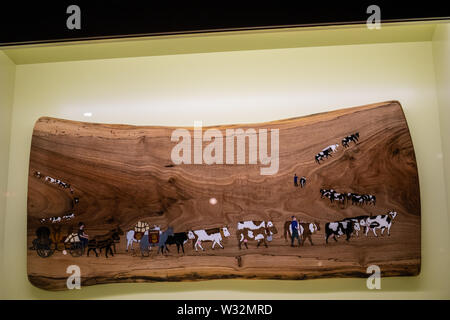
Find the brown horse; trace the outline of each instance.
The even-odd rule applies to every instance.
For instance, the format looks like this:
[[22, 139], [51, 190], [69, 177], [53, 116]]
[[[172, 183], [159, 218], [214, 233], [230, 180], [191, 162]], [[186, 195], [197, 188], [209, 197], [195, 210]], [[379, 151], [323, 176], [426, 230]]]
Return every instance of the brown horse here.
[[[120, 241], [120, 235], [123, 235], [124, 233], [120, 227], [118, 226], [107, 233], [103, 235], [99, 235], [95, 236], [91, 239], [89, 239], [88, 243], [88, 247], [87, 256], [89, 256], [89, 253], [92, 249], [98, 258], [97, 248], [99, 249], [101, 254], [102, 249], [105, 249], [105, 255], [108, 259], [108, 251], [113, 257], [115, 250], [115, 244]], [[114, 253], [113, 251], [112, 247], [114, 249]]]

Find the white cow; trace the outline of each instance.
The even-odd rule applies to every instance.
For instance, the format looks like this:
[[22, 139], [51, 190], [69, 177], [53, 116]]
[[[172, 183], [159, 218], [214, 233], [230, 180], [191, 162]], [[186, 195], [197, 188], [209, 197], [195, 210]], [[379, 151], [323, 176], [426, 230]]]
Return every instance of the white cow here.
[[224, 248], [221, 243], [224, 237], [229, 237], [230, 235], [227, 227], [223, 227], [221, 228], [216, 228], [204, 230], [205, 229], [190, 231], [188, 231], [188, 239], [193, 240], [193, 246], [197, 252], [199, 247], [202, 251], [206, 250], [202, 247], [201, 242], [206, 241], [212, 241], [212, 250], [217, 243], [222, 249]]
[[45, 181], [52, 183], [56, 183], [56, 179], [53, 178], [49, 176], [46, 176], [45, 179]]
[[69, 213], [71, 214], [64, 215], [63, 218], [65, 220], [70, 220], [74, 218], [75, 216], [75, 214], [73, 213]]
[[57, 223], [61, 222], [61, 217], [54, 217], [50, 218], [52, 223]]
[[245, 221], [243, 222], [238, 222], [237, 229], [238, 227], [238, 230], [246, 229], [255, 230], [262, 228], [269, 228], [274, 226], [272, 222], [271, 221], [267, 221], [267, 225], [265, 221]]
[[337, 147], [338, 149], [339, 144], [334, 144], [332, 145], [331, 145], [323, 149], [322, 151], [327, 151], [325, 150], [331, 149], [332, 152], [335, 153], [337, 152]]
[[381, 235], [383, 235], [385, 229], [387, 229], [388, 233], [389, 236], [390, 234], [390, 229], [392, 225], [393, 219], [397, 216], [397, 212], [393, 211], [391, 211], [386, 214], [382, 215], [377, 215], [376, 217], [372, 218], [370, 217], [366, 219], [366, 230], [365, 235], [367, 236], [368, 233], [370, 229], [371, 229], [376, 237], [378, 236], [376, 232], [376, 229], [381, 229]]

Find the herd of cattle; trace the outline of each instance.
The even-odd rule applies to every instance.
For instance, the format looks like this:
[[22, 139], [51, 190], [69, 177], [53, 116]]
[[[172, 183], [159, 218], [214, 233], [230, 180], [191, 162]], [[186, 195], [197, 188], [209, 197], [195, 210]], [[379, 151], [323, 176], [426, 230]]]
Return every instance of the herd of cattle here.
[[[333, 153], [336, 153], [339, 146], [339, 144], [334, 144], [322, 149], [319, 153], [315, 155], [315, 160], [318, 164], [325, 159], [327, 159], [332, 156]], [[350, 142], [354, 142], [356, 144], [359, 139], [359, 133], [357, 132], [355, 133], [347, 136], [343, 138], [341, 142], [344, 147], [345, 148], [351, 147], [350, 146]]]
[[376, 205], [376, 195], [365, 194], [349, 193], [341, 192], [337, 192], [333, 189], [320, 189], [321, 198], [328, 198], [332, 204], [335, 200], [336, 201], [344, 205], [346, 201], [351, 201], [351, 205], [362, 205], [367, 204]]
[[[220, 228], [191, 230], [179, 233], [173, 233], [171, 227], [163, 233], [157, 225], [152, 229], [148, 228], [144, 231], [130, 230], [127, 234], [127, 252], [134, 242], [140, 242], [141, 251], [149, 250], [153, 244], [147, 238], [151, 232], [161, 235], [157, 245], [162, 249], [157, 251], [163, 253], [167, 248], [167, 244], [176, 244], [179, 253], [180, 247], [184, 253], [184, 243], [192, 240], [193, 250], [205, 250], [203, 242], [212, 242], [211, 248], [224, 248], [222, 243], [223, 239], [230, 236], [229, 227], [225, 226]], [[361, 230], [367, 237], [370, 229], [377, 238], [377, 230], [381, 230], [383, 236], [386, 229], [389, 236], [393, 220], [398, 214], [392, 210], [387, 213], [375, 216], [367, 215], [346, 218], [340, 221], [329, 222], [325, 223], [325, 241], [327, 245], [330, 237], [337, 241], [336, 237], [345, 236], [348, 242], [353, 234], [358, 237]], [[255, 241], [258, 248], [261, 244], [268, 248], [268, 242], [272, 241], [273, 237], [277, 230], [272, 221], [244, 221], [238, 222], [236, 234], [239, 250], [244, 245], [248, 250], [248, 242]], [[345, 192], [337, 192], [332, 189], [320, 189], [321, 198], [328, 198], [332, 204], [335, 201], [342, 204], [351, 201], [351, 205], [376, 205], [376, 195]], [[299, 243], [304, 245], [307, 239], [313, 245], [311, 236], [321, 230], [319, 222], [299, 222], [298, 227]], [[320, 164], [320, 161], [332, 156], [338, 150], [339, 144], [334, 144], [325, 148], [315, 156], [316, 162]], [[360, 137], [358, 132], [342, 138], [342, 145], [346, 148], [350, 147], [350, 142], [357, 143]], [[285, 221], [284, 226], [284, 238], [292, 237], [291, 221]]]
[[[134, 228], [126, 233], [127, 243], [126, 252], [131, 248], [134, 252], [133, 244], [138, 243], [142, 255], [149, 252], [152, 247], [157, 247], [162, 254], [169, 251], [168, 246], [175, 244], [179, 254], [180, 248], [184, 254], [184, 246], [188, 241], [192, 241], [192, 248], [196, 251], [200, 250], [205, 251], [204, 243], [211, 243], [211, 248], [215, 250], [216, 247], [224, 249], [223, 240], [231, 235], [228, 226], [216, 228], [191, 230], [184, 232], [174, 233], [171, 227], [164, 231], [158, 226], [151, 227], [147, 222], [139, 221]], [[336, 237], [345, 236], [347, 241], [354, 235], [358, 237], [361, 230], [367, 237], [371, 229], [376, 238], [378, 229], [383, 236], [386, 229], [389, 236], [393, 220], [398, 214], [392, 210], [387, 213], [375, 216], [367, 215], [346, 218], [340, 221], [329, 222], [325, 223], [325, 233], [324, 237], [327, 245], [330, 237], [337, 241]], [[278, 233], [277, 229], [272, 221], [256, 221], [250, 220], [237, 223], [236, 234], [239, 250], [244, 246], [248, 249], [248, 243], [252, 241], [256, 242], [256, 247], [263, 245], [268, 248], [268, 243], [273, 240], [274, 235]], [[375, 195], [344, 192], [338, 192], [332, 189], [320, 189], [321, 198], [328, 198], [331, 203], [336, 202], [343, 204], [350, 201], [352, 205], [376, 205], [376, 199]], [[307, 239], [313, 246], [312, 235], [321, 230], [319, 222], [303, 222], [299, 221], [298, 226], [299, 244], [304, 245]], [[69, 189], [71, 194], [75, 194], [73, 188], [67, 183], [55, 178], [43, 175], [39, 172], [35, 172], [35, 177], [65, 189]], [[317, 163], [337, 152], [339, 144], [334, 144], [325, 148], [314, 157]], [[72, 211], [63, 216], [40, 219], [41, 224], [47, 221], [54, 223], [70, 220], [76, 216]], [[342, 138], [342, 144], [346, 149], [352, 141], [356, 144], [359, 138], [358, 132]], [[117, 231], [112, 238], [110, 234], [106, 235], [108, 247], [106, 252], [111, 251], [110, 245], [114, 245], [114, 252], [116, 242], [121, 240]], [[285, 221], [283, 234], [286, 241], [292, 234], [291, 221]], [[97, 240], [96, 244], [90, 239], [88, 252], [93, 249], [97, 256], [96, 248], [103, 249]], [[72, 197], [72, 210], [79, 203], [79, 198]]]
[[44, 178], [44, 181], [58, 186], [64, 189], [69, 189], [71, 193], [74, 193], [74, 191], [70, 184], [59, 179], [51, 177], [52, 176], [44, 176], [40, 171], [36, 171], [34, 174], [35, 177], [39, 179]]
[[60, 179], [55, 178], [47, 175], [42, 174], [39, 170], [34, 172], [34, 177], [43, 181], [50, 184], [55, 185], [63, 189], [68, 189], [70, 192], [72, 200], [71, 207], [72, 210], [68, 212], [61, 216], [55, 216], [48, 218], [43, 218], [38, 221], [43, 224], [47, 222], [54, 223], [58, 223], [71, 220], [75, 218], [75, 214], [74, 211], [75, 207], [79, 202], [79, 198], [74, 196], [75, 191], [74, 190], [69, 183], [65, 182]]
[[[164, 231], [157, 225], [152, 228], [148, 227], [143, 231], [138, 232], [134, 229], [127, 232], [127, 247], [126, 252], [130, 249], [134, 250], [133, 243], [138, 242], [141, 252], [149, 252], [153, 246], [158, 247], [158, 252], [163, 253], [169, 251], [167, 245], [176, 244], [178, 253], [180, 252], [180, 247], [184, 254], [184, 245], [191, 239], [193, 249], [205, 251], [204, 243], [211, 243], [211, 249], [218, 248], [224, 249], [223, 240], [231, 235], [228, 226], [217, 228], [190, 230], [186, 232], [174, 233], [171, 227]], [[359, 236], [359, 231], [363, 230], [366, 237], [371, 229], [375, 237], [378, 237], [377, 230], [381, 230], [381, 236], [386, 230], [389, 236], [393, 220], [397, 216], [397, 212], [393, 211], [389, 211], [388, 213], [375, 216], [361, 216], [346, 218], [340, 221], [331, 222], [325, 223], [325, 242], [327, 243], [330, 236], [336, 241], [336, 237], [346, 236], [347, 242], [352, 235]], [[263, 245], [268, 248], [268, 242], [272, 241], [274, 235], [278, 233], [277, 229], [272, 221], [255, 221], [251, 220], [247, 221], [238, 222], [237, 226], [236, 235], [239, 249], [242, 249], [243, 244], [248, 250], [248, 243], [252, 241], [256, 242], [256, 247]], [[304, 245], [307, 239], [313, 245], [311, 236], [321, 230], [320, 223], [316, 222], [307, 223], [299, 222], [299, 236], [302, 240], [301, 244]], [[284, 236], [285, 240], [292, 235], [291, 221], [284, 222]], [[150, 240], [152, 232], [158, 235], [156, 243]]]

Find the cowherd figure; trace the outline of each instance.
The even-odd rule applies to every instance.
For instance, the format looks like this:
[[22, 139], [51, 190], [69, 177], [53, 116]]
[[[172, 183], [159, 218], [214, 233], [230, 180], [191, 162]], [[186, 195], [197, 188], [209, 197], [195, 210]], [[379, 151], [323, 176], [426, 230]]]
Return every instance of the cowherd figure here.
[[160, 236], [158, 244], [158, 249], [157, 253], [161, 252], [161, 254], [164, 254], [164, 250], [166, 250], [166, 252], [169, 252], [169, 250], [166, 243], [168, 239], [169, 236], [173, 236], [174, 234], [173, 229], [172, 227], [168, 227], [168, 229], [164, 231], [160, 234]]
[[88, 247], [87, 256], [89, 256], [90, 251], [94, 251], [94, 252], [98, 258], [98, 254], [97, 249], [101, 250], [105, 249], [105, 255], [108, 259], [108, 251], [114, 257], [113, 247], [115, 246], [115, 241], [120, 241], [120, 235], [124, 234], [120, 227], [116, 227], [110, 231], [106, 234], [92, 237], [94, 239], [89, 239], [88, 243]]
[[225, 237], [229, 237], [230, 235], [227, 225], [226, 227], [196, 230], [192, 231], [192, 230], [188, 231], [188, 238], [193, 241], [193, 249], [197, 250], [198, 246], [201, 250], [205, 251], [202, 245], [202, 242], [212, 242], [212, 249], [214, 249], [215, 245], [219, 245], [220, 248], [224, 248], [221, 242]]
[[372, 230], [375, 236], [378, 237], [377, 233], [376, 232], [377, 229], [381, 229], [381, 234], [382, 236], [386, 228], [387, 230], [388, 235], [390, 235], [390, 229], [392, 225], [394, 218], [398, 215], [396, 211], [391, 210], [387, 214], [379, 215], [378, 215], [374, 217], [370, 217], [366, 219], [366, 224], [367, 226], [365, 234], [367, 237], [369, 230]]
[[[314, 245], [311, 238], [312, 234], [313, 234], [321, 230], [319, 222], [314, 222], [308, 223], [300, 222], [298, 228], [299, 226], [299, 237], [301, 238], [300, 245], [304, 245], [307, 238], [309, 240], [311, 245]], [[287, 236], [292, 237], [292, 230], [291, 221], [286, 221], [284, 225], [284, 236], [286, 242], [287, 240]]]
[[[303, 229], [301, 230], [298, 222], [295, 216], [292, 216], [291, 219], [293, 219], [289, 222], [289, 226], [291, 241], [291, 247], [294, 247], [294, 241], [296, 238], [300, 247], [301, 244], [300, 233], [302, 233]], [[284, 232], [285, 237], [286, 239], [286, 224]]]
[[248, 250], [248, 241], [252, 240], [257, 241], [257, 248], [262, 244], [268, 248], [267, 241], [272, 241], [273, 235], [278, 232], [274, 225], [271, 221], [244, 221], [242, 222], [238, 222], [236, 235], [239, 243], [239, 249], [242, 249], [242, 242]]
[[359, 225], [354, 225], [356, 224], [352, 221], [344, 220], [346, 221], [330, 222], [326, 223], [325, 226], [325, 237], [327, 245], [328, 243], [328, 238], [333, 235], [333, 239], [337, 242], [336, 236], [346, 235], [346, 241], [350, 241], [349, 240], [354, 230], [358, 229], [359, 232]]
[[342, 139], [342, 146], [343, 144], [344, 148], [348, 148], [349, 147], [349, 143], [353, 141], [356, 144], [359, 139], [359, 132], [356, 132], [356, 133], [349, 135]]
[[174, 233], [173, 235], [169, 235], [166, 241], [166, 249], [168, 244], [169, 245], [176, 244], [177, 248], [177, 250], [178, 254], [180, 250], [180, 246], [182, 248], [182, 252], [185, 253], [184, 248], [184, 244], [189, 240], [187, 232], [182, 232], [178, 233]]

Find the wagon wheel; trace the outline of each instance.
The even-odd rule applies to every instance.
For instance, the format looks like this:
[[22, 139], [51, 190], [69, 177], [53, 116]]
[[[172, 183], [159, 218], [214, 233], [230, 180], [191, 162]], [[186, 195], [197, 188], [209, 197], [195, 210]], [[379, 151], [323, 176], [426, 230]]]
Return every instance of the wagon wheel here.
[[40, 257], [45, 258], [49, 257], [53, 254], [54, 250], [48, 245], [42, 246], [44, 245], [38, 245], [37, 250], [36, 248], [37, 253]]
[[70, 253], [73, 257], [79, 257], [83, 255], [84, 251], [82, 245], [79, 243], [75, 243], [77, 244], [73, 244], [71, 248], [69, 249]]

